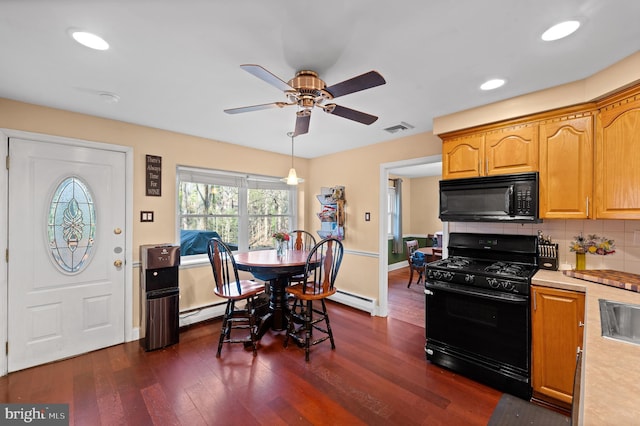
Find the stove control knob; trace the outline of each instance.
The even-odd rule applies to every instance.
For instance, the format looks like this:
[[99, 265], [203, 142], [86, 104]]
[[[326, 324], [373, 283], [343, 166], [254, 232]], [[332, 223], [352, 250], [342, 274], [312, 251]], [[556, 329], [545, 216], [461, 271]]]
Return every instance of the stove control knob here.
[[510, 291], [514, 291], [515, 287], [513, 283], [510, 281], [506, 280], [502, 282], [502, 287], [506, 290]]
[[494, 278], [487, 278], [487, 282], [490, 286], [492, 288], [499, 288], [500, 286], [500, 281]]
[[446, 271], [448, 272], [443, 272], [443, 279], [447, 281], [451, 281], [453, 279], [454, 275], [454, 273], [450, 272]]
[[465, 282], [471, 284], [473, 284], [475, 281], [475, 276], [471, 274], [466, 274], [464, 278]]

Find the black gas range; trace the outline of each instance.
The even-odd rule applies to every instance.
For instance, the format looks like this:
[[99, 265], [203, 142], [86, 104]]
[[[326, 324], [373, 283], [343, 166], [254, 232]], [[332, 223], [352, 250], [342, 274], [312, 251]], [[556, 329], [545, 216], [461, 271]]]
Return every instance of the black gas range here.
[[449, 257], [427, 264], [425, 285], [426, 305], [426, 342], [425, 349], [428, 360], [522, 398], [529, 399], [531, 394], [530, 377], [530, 319], [529, 296], [531, 279], [537, 270], [538, 248], [536, 236], [464, 233], [450, 233], [447, 247]]

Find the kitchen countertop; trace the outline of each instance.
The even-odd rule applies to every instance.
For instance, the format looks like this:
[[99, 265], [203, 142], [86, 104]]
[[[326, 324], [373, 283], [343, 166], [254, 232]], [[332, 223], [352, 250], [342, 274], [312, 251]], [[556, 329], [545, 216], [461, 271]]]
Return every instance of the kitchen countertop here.
[[601, 332], [599, 305], [598, 300], [603, 299], [640, 305], [640, 293], [567, 276], [558, 271], [539, 270], [532, 280], [531, 284], [581, 292], [585, 292], [585, 325], [582, 387], [580, 409], [580, 424], [587, 426], [640, 424], [640, 345], [623, 342], [602, 337]]

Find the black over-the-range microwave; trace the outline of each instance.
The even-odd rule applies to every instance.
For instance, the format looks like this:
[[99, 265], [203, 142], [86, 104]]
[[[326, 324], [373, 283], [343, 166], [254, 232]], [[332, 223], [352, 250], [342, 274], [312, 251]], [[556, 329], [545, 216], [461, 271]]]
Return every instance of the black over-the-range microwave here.
[[535, 223], [540, 222], [538, 211], [539, 184], [537, 172], [525, 173], [484, 177], [444, 180], [440, 181], [440, 216], [441, 221], [486, 222], [500, 222], [507, 221], [525, 223]]

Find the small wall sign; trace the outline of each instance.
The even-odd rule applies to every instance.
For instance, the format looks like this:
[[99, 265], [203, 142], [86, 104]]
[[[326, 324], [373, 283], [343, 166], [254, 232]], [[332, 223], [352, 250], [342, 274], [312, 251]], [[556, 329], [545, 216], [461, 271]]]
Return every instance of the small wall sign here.
[[162, 160], [160, 156], [146, 155], [146, 196], [161, 196], [161, 176]]

